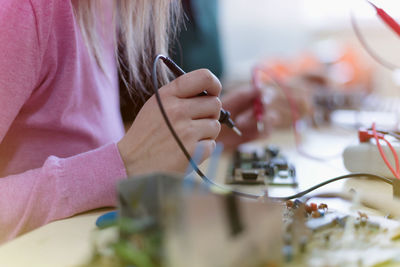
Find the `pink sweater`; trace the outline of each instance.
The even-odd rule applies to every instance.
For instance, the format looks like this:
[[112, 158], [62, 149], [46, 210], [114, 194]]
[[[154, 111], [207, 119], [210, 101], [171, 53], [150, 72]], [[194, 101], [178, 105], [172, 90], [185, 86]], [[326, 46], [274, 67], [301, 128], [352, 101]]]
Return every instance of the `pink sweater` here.
[[114, 205], [116, 200], [115, 187], [117, 181], [126, 177], [126, 170], [115, 143], [123, 136], [123, 127], [119, 111], [119, 100], [116, 67], [111, 40], [104, 40], [108, 51], [103, 55], [107, 64], [106, 72], [112, 78], [107, 78], [89, 55], [73, 13], [71, 0], [2, 0], [0, 6], [0, 178], [0, 239], [0, 243], [51, 221], [68, 217], [81, 212], [100, 207]]

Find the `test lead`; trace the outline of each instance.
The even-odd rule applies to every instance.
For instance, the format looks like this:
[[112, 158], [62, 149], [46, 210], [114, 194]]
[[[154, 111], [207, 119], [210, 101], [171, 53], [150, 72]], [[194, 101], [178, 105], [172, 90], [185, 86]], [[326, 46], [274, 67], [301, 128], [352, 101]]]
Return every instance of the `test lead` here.
[[242, 134], [240, 130], [236, 127], [233, 121], [230, 117], [231, 116], [230, 112], [223, 109], [221, 109], [220, 114], [219, 120], [220, 122], [225, 124], [230, 128], [237, 134], [240, 136], [242, 136]]
[[[231, 128], [234, 132], [240, 136], [242, 136], [242, 134], [240, 130], [236, 127], [234, 121], [229, 117], [231, 116], [230, 112], [225, 110], [221, 107], [220, 113], [219, 122], [224, 124]], [[159, 57], [165, 64], [174, 74], [177, 77], [184, 75], [185, 73], [173, 60], [166, 56], [160, 55], [159, 56]], [[204, 91], [199, 95], [204, 96], [208, 95], [206, 91]]]
[[240, 130], [235, 126], [233, 126], [232, 129], [234, 132], [240, 136], [242, 136], [242, 134]]

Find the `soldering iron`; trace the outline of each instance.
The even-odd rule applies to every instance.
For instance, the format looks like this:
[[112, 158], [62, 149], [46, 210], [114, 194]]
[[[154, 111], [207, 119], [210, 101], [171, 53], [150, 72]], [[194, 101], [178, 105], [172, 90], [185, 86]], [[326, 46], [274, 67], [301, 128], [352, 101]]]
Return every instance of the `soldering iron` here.
[[[230, 128], [237, 134], [242, 137], [242, 134], [238, 128], [236, 127], [234, 121], [229, 117], [231, 116], [230, 112], [225, 110], [221, 107], [220, 113], [219, 122], [226, 125]], [[158, 58], [162, 60], [165, 64], [172, 72], [176, 77], [179, 77], [185, 74], [186, 74], [172, 59], [166, 56], [162, 55], [158, 55]], [[198, 95], [200, 96], [204, 96], [208, 95], [206, 91], [203, 91], [203, 92]]]

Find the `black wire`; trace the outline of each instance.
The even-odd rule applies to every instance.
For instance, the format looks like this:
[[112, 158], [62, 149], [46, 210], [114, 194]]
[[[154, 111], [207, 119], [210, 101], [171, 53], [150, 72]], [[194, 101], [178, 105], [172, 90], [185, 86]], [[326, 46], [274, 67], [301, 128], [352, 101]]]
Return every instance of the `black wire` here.
[[[316, 198], [325, 198], [323, 199], [330, 198], [339, 198], [350, 202], [354, 201], [354, 195], [350, 194], [340, 193], [331, 193], [327, 192], [329, 193], [322, 193], [314, 195], [308, 197], [301, 202], [306, 203], [310, 200]], [[374, 209], [378, 211], [382, 211], [382, 207], [377, 206], [370, 202], [366, 202], [365, 200], [360, 199], [358, 203], [368, 208]]]
[[[265, 195], [259, 195], [233, 190], [229, 188], [223, 186], [216, 183], [210, 179], [199, 169], [197, 165], [193, 160], [180, 139], [176, 133], [167, 115], [161, 100], [158, 90], [157, 68], [157, 64], [159, 60], [166, 57], [162, 55], [157, 55], [154, 61], [153, 65], [152, 74], [153, 82], [154, 86], [153, 87], [157, 102], [163, 117], [169, 129], [175, 140], [194, 170], [207, 184], [211, 185], [240, 197], [243, 197], [253, 199], [258, 199]], [[344, 179], [351, 178], [360, 178], [367, 177], [386, 182], [387, 183], [393, 185], [391, 180], [382, 176], [365, 173], [352, 173], [327, 180], [312, 187], [306, 190], [287, 197], [271, 197], [270, 200], [278, 200], [283, 201], [301, 197], [321, 187], [333, 182]]]
[[364, 173], [352, 173], [346, 175], [340, 176], [327, 180], [312, 187], [308, 189], [290, 196], [284, 197], [271, 197], [272, 200], [288, 200], [296, 198], [299, 198], [317, 189], [330, 183], [344, 179], [353, 178], [364, 178], [366, 177], [371, 178], [385, 182], [391, 185], [393, 185], [392, 181], [390, 179], [377, 175], [370, 174]]

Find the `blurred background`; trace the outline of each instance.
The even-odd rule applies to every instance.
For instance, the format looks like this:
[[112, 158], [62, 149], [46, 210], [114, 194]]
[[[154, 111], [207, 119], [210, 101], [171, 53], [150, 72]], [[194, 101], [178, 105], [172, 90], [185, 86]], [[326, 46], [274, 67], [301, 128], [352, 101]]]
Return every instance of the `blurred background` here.
[[[255, 73], [264, 90], [264, 103], [269, 111], [276, 110], [281, 116], [282, 125], [289, 125], [294, 115], [288, 113], [290, 98], [300, 107], [299, 117], [306, 118], [315, 126], [322, 123], [337, 122], [351, 127], [370, 126], [374, 120], [382, 127], [400, 130], [400, 37], [379, 18], [375, 9], [367, 0], [227, 0], [182, 0], [185, 13], [185, 22], [178, 34], [177, 38], [172, 38], [170, 55], [186, 72], [201, 68], [208, 68], [222, 80], [225, 91], [240, 88], [255, 88], [254, 81]], [[374, 4], [383, 9], [400, 23], [400, 0], [369, 0]], [[131, 121], [141, 106], [129, 100], [121, 82], [122, 94], [121, 103], [124, 120]], [[389, 69], [383, 66], [371, 57], [365, 46], [382, 60], [393, 66]], [[355, 31], [352, 21], [352, 17], [357, 26]], [[296, 108], [289, 108], [292, 114]], [[281, 82], [277, 87], [276, 79]], [[360, 39], [364, 40], [364, 47], [361, 43]]]
[[[224, 65], [223, 81], [249, 80], [251, 68], [262, 61], [283, 60], [292, 61], [296, 58], [309, 53], [314, 54], [321, 60], [340, 56], [344, 48], [352, 49], [362, 64], [369, 64], [373, 70], [372, 90], [383, 96], [398, 96], [400, 87], [399, 79], [395, 74], [376, 63], [364, 50], [357, 39], [351, 26], [350, 12], [353, 12], [364, 37], [372, 49], [384, 59], [400, 66], [400, 38], [377, 17], [376, 12], [366, 1], [356, 0], [337, 0], [333, 1], [323, 0], [219, 0], [219, 20], [221, 43]], [[374, 2], [395, 18], [400, 18], [400, 0], [380, 0]]]

